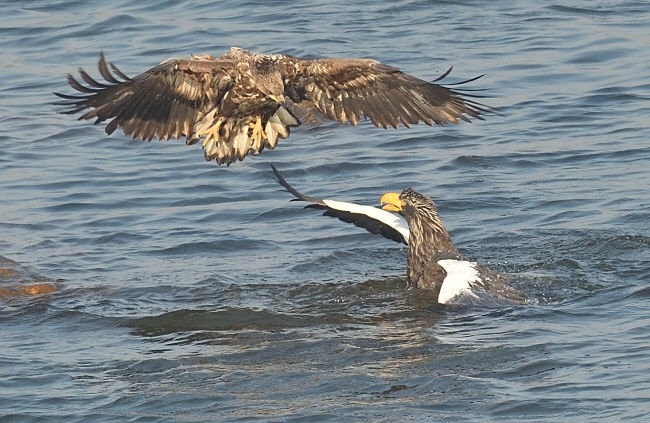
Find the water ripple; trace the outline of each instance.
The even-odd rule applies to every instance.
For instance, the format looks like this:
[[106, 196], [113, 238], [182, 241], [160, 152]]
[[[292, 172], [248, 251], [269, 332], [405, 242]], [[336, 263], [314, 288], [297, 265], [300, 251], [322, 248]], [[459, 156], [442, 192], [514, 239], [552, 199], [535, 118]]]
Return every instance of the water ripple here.
[[[0, 277], [1, 315], [0, 403], [4, 421], [252, 421], [469, 421], [648, 420], [647, 282], [650, 278], [648, 184], [648, 98], [646, 29], [650, 11], [646, 3], [542, 5], [526, 2], [313, 2], [237, 2], [112, 0], [99, 4], [76, 1], [0, 2], [4, 46], [0, 54], [0, 254], [24, 266], [24, 279]], [[218, 55], [232, 46], [308, 57], [371, 57], [431, 81], [453, 65], [450, 83], [487, 74], [470, 85], [488, 96], [479, 100], [504, 112], [470, 124], [385, 130], [363, 121], [356, 127], [334, 123], [301, 126], [275, 149], [226, 168], [203, 162], [200, 145], [186, 147], [183, 141], [140, 142], [58, 113], [53, 92], [68, 92], [64, 76], [82, 67], [94, 74], [99, 52], [132, 76], [168, 58], [203, 52]], [[272, 178], [269, 163], [274, 163], [291, 183], [307, 194], [376, 206], [382, 193], [411, 187], [432, 196], [462, 254], [503, 273], [530, 298], [524, 307], [448, 309], [406, 284], [406, 249], [293, 203]], [[50, 283], [57, 291], [38, 296], [25, 295], [24, 283]]]

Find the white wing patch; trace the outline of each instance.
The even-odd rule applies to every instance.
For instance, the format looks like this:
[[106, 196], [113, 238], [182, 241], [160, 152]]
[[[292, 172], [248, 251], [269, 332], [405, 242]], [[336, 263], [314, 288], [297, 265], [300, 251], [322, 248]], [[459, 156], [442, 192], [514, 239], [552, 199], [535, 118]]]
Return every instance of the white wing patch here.
[[333, 209], [358, 214], [362, 214], [381, 222], [397, 230], [404, 238], [408, 245], [409, 235], [409, 228], [404, 218], [397, 214], [374, 207], [361, 205], [333, 200], [322, 200], [325, 205]]
[[446, 259], [444, 260], [439, 260], [438, 264], [443, 267], [447, 274], [442, 284], [438, 298], [438, 302], [442, 304], [446, 304], [456, 297], [463, 294], [472, 296], [478, 299], [478, 295], [472, 291], [472, 287], [473, 283], [480, 284], [481, 281], [480, 276], [476, 268], [476, 263], [463, 260], [458, 260]]

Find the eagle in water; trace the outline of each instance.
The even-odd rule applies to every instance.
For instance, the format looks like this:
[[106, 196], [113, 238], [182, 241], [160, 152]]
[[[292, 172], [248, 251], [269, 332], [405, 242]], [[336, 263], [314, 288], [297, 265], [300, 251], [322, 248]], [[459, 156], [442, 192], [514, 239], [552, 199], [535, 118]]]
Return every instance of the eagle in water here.
[[68, 75], [69, 86], [82, 94], [72, 95], [54, 93], [65, 100], [55, 104], [67, 106], [61, 113], [72, 114], [91, 109], [80, 116], [79, 120], [95, 119], [95, 124], [109, 120], [105, 130], [108, 135], [121, 126], [125, 135], [149, 141], [155, 136], [159, 139], [186, 137], [186, 144], [191, 145], [202, 139], [205, 159], [228, 165], [251, 154], [256, 155], [266, 148], [275, 149], [279, 139], [288, 138], [291, 128], [301, 125], [296, 110], [317, 110], [327, 119], [356, 125], [362, 117], [370, 119], [375, 126], [395, 128], [401, 124], [407, 127], [422, 121], [429, 125], [470, 121], [470, 117], [481, 119], [481, 114], [495, 110], [466, 97], [471, 97], [435, 83], [446, 77], [451, 69], [431, 83], [402, 72], [398, 69], [371, 59], [326, 59], [306, 60], [283, 54], [260, 54], [234, 47], [219, 58], [208, 55], [191, 55], [190, 59], [169, 59], [133, 78], [128, 77], [112, 64], [108, 64], [101, 53], [98, 64], [99, 72], [106, 82], [99, 82], [83, 70], [78, 70], [85, 85]]
[[408, 282], [415, 288], [432, 291], [440, 304], [463, 303], [483, 303], [494, 302], [521, 303], [525, 302], [525, 295], [508, 285], [505, 277], [475, 262], [467, 260], [460, 254], [440, 218], [435, 203], [428, 197], [408, 188], [399, 193], [390, 191], [380, 198], [381, 208], [334, 200], [316, 198], [301, 194], [288, 183], [272, 164], [271, 166], [278, 182], [299, 201], [310, 203], [305, 207], [324, 211], [325, 216], [334, 217], [390, 239], [407, 245], [407, 261], [406, 270]]

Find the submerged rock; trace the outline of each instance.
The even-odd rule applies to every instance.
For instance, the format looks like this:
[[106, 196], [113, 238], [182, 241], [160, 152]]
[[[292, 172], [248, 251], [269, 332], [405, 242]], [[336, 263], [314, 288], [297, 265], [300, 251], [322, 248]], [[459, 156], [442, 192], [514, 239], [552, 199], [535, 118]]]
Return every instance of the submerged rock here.
[[14, 261], [0, 255], [0, 300], [17, 297], [26, 296], [33, 296], [52, 293], [57, 291], [62, 288], [62, 283], [57, 283], [53, 280], [45, 277], [34, 272]]

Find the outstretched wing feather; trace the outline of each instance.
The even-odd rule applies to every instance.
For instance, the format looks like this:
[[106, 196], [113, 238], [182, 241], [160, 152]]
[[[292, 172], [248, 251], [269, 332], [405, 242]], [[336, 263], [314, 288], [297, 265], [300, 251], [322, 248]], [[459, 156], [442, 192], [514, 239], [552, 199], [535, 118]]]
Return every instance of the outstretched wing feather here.
[[272, 164], [271, 166], [277, 180], [285, 189], [295, 197], [293, 201], [303, 201], [311, 203], [305, 208], [311, 208], [325, 211], [323, 215], [337, 218], [347, 223], [351, 223], [368, 231], [399, 243], [408, 244], [409, 231], [408, 226], [402, 217], [393, 213], [385, 211], [381, 209], [369, 206], [365, 206], [352, 203], [317, 198], [304, 195], [293, 188], [283, 177]]
[[[123, 127], [124, 133], [146, 140], [151, 140], [155, 134], [159, 139], [172, 137], [191, 136], [190, 132], [196, 123], [212, 108], [216, 107], [218, 99], [223, 95], [219, 90], [229, 89], [229, 83], [223, 84], [223, 76], [234, 68], [232, 61], [215, 59], [211, 60], [196, 60], [170, 59], [147, 71], [133, 78], [128, 77], [112, 64], [108, 65], [102, 53], [98, 63], [99, 73], [107, 83], [100, 83], [82, 69], [78, 72], [86, 85], [82, 84], [69, 74], [68, 81], [71, 87], [83, 94], [79, 95], [55, 94], [68, 101], [57, 103], [68, 107], [62, 113], [76, 113], [88, 108], [93, 109], [82, 115], [80, 119], [95, 119], [96, 124], [110, 119], [105, 131], [110, 134], [119, 126]], [[216, 73], [222, 78], [220, 87], [216, 87]]]
[[[472, 118], [483, 119], [480, 115], [496, 111], [482, 104], [466, 98], [471, 97], [441, 85], [425, 81], [402, 72], [398, 69], [370, 59], [319, 59], [302, 61], [301, 66], [292, 88], [301, 100], [311, 101], [317, 109], [331, 120], [350, 121], [355, 124], [360, 116], [368, 117], [376, 126], [397, 126], [401, 123], [406, 126], [420, 122], [442, 125]], [[435, 81], [439, 81], [449, 74], [450, 70]]]

